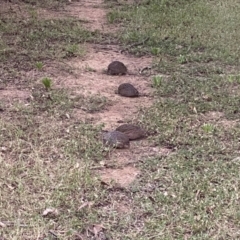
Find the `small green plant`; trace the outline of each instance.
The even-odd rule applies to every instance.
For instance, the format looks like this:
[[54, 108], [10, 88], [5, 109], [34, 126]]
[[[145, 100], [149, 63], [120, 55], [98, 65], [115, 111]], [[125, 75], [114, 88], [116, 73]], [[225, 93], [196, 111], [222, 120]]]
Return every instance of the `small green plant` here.
[[163, 79], [162, 80], [162, 76], [154, 76], [152, 80], [153, 83], [152, 84], [153, 87], [156, 88], [160, 87]]
[[66, 48], [66, 53], [67, 51], [66, 56], [68, 57], [72, 57], [80, 55], [81, 51], [78, 45], [74, 44], [70, 45], [69, 44]]
[[187, 63], [187, 59], [186, 56], [182, 55], [181, 54], [178, 58], [178, 62], [181, 64], [186, 64]]
[[213, 133], [215, 129], [214, 125], [213, 124], [205, 123], [207, 124], [203, 124], [202, 128], [204, 132], [209, 133]]
[[42, 81], [43, 84], [46, 90], [49, 91], [51, 88], [52, 84], [52, 80], [51, 79], [46, 77], [47, 78], [43, 78]]
[[35, 65], [38, 70], [42, 70], [43, 66], [43, 63], [41, 62], [36, 62], [36, 64]]
[[240, 75], [229, 75], [228, 77], [228, 81], [231, 83], [236, 82], [236, 83], [240, 83]]
[[158, 56], [160, 52], [160, 48], [154, 47], [152, 48], [151, 49], [151, 53], [156, 56], [157, 54]]
[[117, 23], [119, 21], [119, 17], [121, 19], [123, 17], [120, 13], [119, 11], [111, 11], [113, 12], [109, 12], [107, 15], [108, 22], [112, 24], [115, 23]]

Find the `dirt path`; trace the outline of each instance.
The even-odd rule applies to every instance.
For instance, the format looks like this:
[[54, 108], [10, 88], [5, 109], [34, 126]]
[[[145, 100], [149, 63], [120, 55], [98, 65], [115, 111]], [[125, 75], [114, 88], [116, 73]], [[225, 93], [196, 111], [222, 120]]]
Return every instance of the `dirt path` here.
[[[98, 94], [105, 97], [111, 101], [111, 105], [106, 110], [91, 114], [94, 123], [99, 124], [104, 124], [104, 130], [113, 130], [118, 126], [120, 122], [127, 122], [135, 120], [137, 111], [141, 107], [146, 107], [151, 105], [153, 100], [151, 96], [152, 91], [149, 78], [139, 74], [138, 70], [151, 65], [153, 59], [146, 57], [138, 58], [129, 55], [121, 54], [121, 47], [114, 45], [109, 45], [87, 44], [87, 53], [84, 59], [73, 59], [70, 64], [74, 69], [75, 80], [70, 76], [66, 79], [58, 78], [59, 85], [65, 85], [75, 90], [76, 93], [93, 94]], [[147, 140], [142, 141], [132, 142], [130, 149], [116, 150], [112, 152], [106, 161], [106, 165], [114, 161], [115, 169], [101, 169], [99, 172], [102, 177], [103, 181], [107, 182], [113, 180], [118, 184], [125, 187], [131, 183], [140, 172], [133, 164], [145, 157], [155, 155], [161, 150], [150, 146]], [[86, 20], [85, 27], [92, 30], [98, 30], [102, 32], [113, 31], [117, 31], [117, 29], [107, 23], [106, 15], [107, 13], [103, 5], [103, 1], [99, 0], [94, 0], [90, 1], [82, 1], [79, 3], [73, 3], [67, 7], [66, 14], [73, 16], [82, 20]], [[120, 83], [128, 82], [134, 85], [144, 96], [137, 98], [124, 98], [114, 93]], [[104, 74], [108, 64], [115, 60], [122, 61], [127, 67], [130, 74], [123, 76], [111, 76]], [[82, 109], [74, 111], [74, 118], [81, 119], [87, 114]]]
[[[75, 60], [71, 62], [71, 66], [73, 66], [75, 70], [75, 75], [80, 76], [74, 80], [75, 79], [64, 79], [63, 83], [59, 78], [60, 85], [72, 86], [71, 87], [76, 89], [76, 93], [91, 94], [98, 94], [105, 97], [111, 101], [111, 104], [107, 110], [93, 114], [92, 115], [94, 122], [99, 124], [101, 123], [105, 125], [106, 130], [109, 130], [118, 126], [118, 122], [122, 121], [124, 122], [133, 120], [138, 108], [151, 105], [151, 89], [147, 78], [138, 75], [135, 65], [141, 67], [145, 66], [147, 63], [149, 66], [151, 59], [137, 58], [121, 55], [118, 51], [107, 50], [105, 45], [103, 50], [100, 45], [87, 45], [88, 53], [84, 60]], [[119, 76], [112, 76], [104, 74], [103, 72], [107, 67], [109, 63], [114, 60], [118, 60], [124, 62], [128, 68], [130, 72], [137, 72], [133, 75]], [[148, 95], [137, 98], [125, 98], [115, 94], [115, 92], [120, 84], [127, 82], [133, 84], [138, 89], [141, 94]], [[85, 113], [78, 109], [75, 113], [76, 117], [80, 117]], [[113, 46], [107, 46], [109, 49], [118, 48]], [[93, 69], [95, 71], [88, 71], [87, 68]], [[81, 88], [78, 88], [80, 84]]]
[[[121, 54], [121, 47], [114, 45], [109, 45], [89, 44], [85, 47], [87, 48], [87, 53], [84, 59], [74, 59], [69, 63], [74, 69], [75, 76], [79, 76], [75, 79], [69, 78], [62, 81], [59, 77], [59, 83], [76, 89], [76, 93], [93, 94], [98, 94], [107, 98], [112, 102], [111, 106], [105, 111], [93, 114], [94, 122], [97, 123], [104, 123], [106, 131], [118, 126], [118, 121], [133, 121], [134, 115], [141, 106], [150, 106], [152, 102], [151, 95], [151, 89], [148, 78], [140, 75], [138, 70], [150, 65], [151, 65], [152, 59], [147, 57], [137, 58], [133, 56]], [[106, 15], [107, 13], [102, 0], [93, 0], [91, 1], [82, 1], [79, 3], [73, 3], [67, 7], [68, 15], [70, 15], [87, 21], [84, 25], [87, 29], [98, 30], [103, 32], [116, 30], [113, 26], [107, 23]], [[132, 98], [124, 98], [117, 95], [115, 91], [120, 84], [125, 82], [128, 82], [134, 85], [138, 89], [141, 94], [148, 95], [148, 97]], [[122, 61], [127, 67], [131, 75], [119, 76], [110, 76], [103, 73], [107, 68], [108, 64], [115, 60]], [[79, 109], [75, 114], [77, 118], [87, 113], [85, 113]]]

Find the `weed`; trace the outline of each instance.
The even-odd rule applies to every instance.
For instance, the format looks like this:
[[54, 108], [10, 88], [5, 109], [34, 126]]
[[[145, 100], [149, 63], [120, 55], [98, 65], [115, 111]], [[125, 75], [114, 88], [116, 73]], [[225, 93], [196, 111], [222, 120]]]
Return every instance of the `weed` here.
[[180, 64], [184, 64], [188, 62], [186, 56], [181, 55], [178, 57], [178, 61]]
[[215, 128], [213, 124], [204, 123], [202, 127], [203, 131], [207, 133], [213, 133]]
[[74, 57], [81, 56], [81, 57], [85, 54], [85, 50], [84, 49], [79, 47], [79, 45], [73, 44], [69, 45], [66, 48], [66, 57]]
[[43, 63], [41, 62], [36, 62], [36, 67], [38, 70], [42, 70], [43, 66]]
[[155, 88], [159, 88], [161, 86], [163, 78], [161, 77], [163, 76], [154, 76], [152, 79], [152, 86]]
[[151, 47], [151, 54], [156, 55], [156, 56], [160, 54], [161, 51], [160, 48], [153, 47], [152, 49]]
[[52, 80], [49, 78], [46, 77], [42, 79], [42, 82], [47, 92], [48, 91], [51, 89], [52, 85]]

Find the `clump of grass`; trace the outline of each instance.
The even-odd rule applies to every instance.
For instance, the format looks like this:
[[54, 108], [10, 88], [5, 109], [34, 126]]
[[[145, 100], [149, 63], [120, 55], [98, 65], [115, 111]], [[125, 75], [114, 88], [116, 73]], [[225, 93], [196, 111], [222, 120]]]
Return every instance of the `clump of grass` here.
[[205, 123], [204, 123], [202, 127], [203, 131], [207, 133], [213, 133], [215, 128], [213, 124]]
[[227, 78], [230, 83], [240, 83], [240, 75], [229, 75]]
[[180, 54], [180, 56], [178, 58], [178, 62], [181, 64], [186, 64], [188, 62], [186, 56]]
[[85, 49], [82, 47], [78, 47], [80, 46], [76, 44], [73, 44], [66, 46], [66, 57], [75, 57], [79, 56], [82, 57], [85, 53]]
[[42, 79], [42, 82], [47, 92], [48, 91], [51, 89], [52, 85], [52, 80], [49, 78], [46, 77]]
[[161, 53], [161, 49], [157, 47], [152, 47], [151, 50], [150, 50], [152, 55], [156, 55], [156, 56], [160, 54]]
[[155, 88], [159, 88], [161, 86], [163, 78], [161, 77], [163, 76], [154, 76], [152, 79], [152, 86]]
[[38, 70], [42, 70], [43, 66], [43, 62], [36, 62], [36, 64], [35, 65]]

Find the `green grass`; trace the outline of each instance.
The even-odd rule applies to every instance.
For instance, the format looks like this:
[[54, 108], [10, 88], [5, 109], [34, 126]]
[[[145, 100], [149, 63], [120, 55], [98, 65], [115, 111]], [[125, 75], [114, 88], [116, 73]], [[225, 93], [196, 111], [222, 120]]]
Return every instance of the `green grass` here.
[[[1, 202], [0, 206], [1, 212], [1, 221], [7, 226], [1, 230], [1, 234], [9, 239], [30, 239], [37, 238], [39, 234], [43, 237], [49, 235], [48, 230], [58, 231], [61, 231], [64, 238], [73, 236], [78, 230], [85, 229], [89, 222], [94, 221], [94, 214], [84, 214], [85, 220], [79, 222], [79, 215], [82, 211], [76, 210], [86, 201], [99, 201], [96, 199], [101, 199], [101, 194], [97, 194], [92, 190], [99, 187], [99, 181], [91, 176], [90, 167], [103, 159], [103, 147], [101, 141], [97, 140], [102, 126], [92, 126], [90, 123], [73, 120], [71, 115], [74, 102], [68, 98], [65, 91], [53, 89], [45, 94], [50, 94], [51, 98], [44, 97], [44, 91], [41, 94], [41, 88], [38, 95], [35, 94], [33, 99], [28, 106], [16, 104], [11, 108], [5, 111], [5, 118], [1, 119], [0, 124], [2, 131], [0, 143], [1, 147]], [[49, 208], [57, 209], [59, 214], [43, 216], [43, 212]], [[15, 121], [10, 121], [13, 117], [15, 117]], [[61, 222], [62, 227], [56, 225]]]
[[143, 172], [133, 186], [134, 192], [133, 196], [134, 212], [131, 216], [135, 219], [136, 227], [142, 225], [140, 232], [129, 230], [125, 235], [127, 239], [238, 239], [240, 235], [238, 230], [239, 214], [239, 159], [239, 107], [240, 101], [239, 90], [239, 44], [237, 43], [240, 33], [238, 29], [239, 15], [239, 7], [235, 1], [230, 1], [227, 6], [224, 1], [157, 1], [151, 0], [130, 6], [123, 4], [109, 12], [108, 21], [125, 27], [118, 36], [121, 42], [128, 45], [140, 42], [149, 37], [148, 41], [128, 50], [136, 55], [151, 54], [154, 58], [153, 67], [157, 74], [152, 76], [151, 82], [154, 89], [156, 101], [151, 108], [141, 110], [136, 118], [142, 125], [146, 126], [153, 135], [149, 140], [155, 146], [161, 148], [165, 147], [173, 151], [170, 155], [150, 158], [138, 164]]
[[[5, 43], [2, 45], [1, 56], [1, 60], [5, 61], [14, 55], [18, 57], [16, 61], [24, 60], [41, 61], [41, 60], [59, 58], [67, 57], [69, 53], [77, 51], [76, 47], [70, 43], [74, 42], [75, 44], [84, 42], [94, 36], [92, 33], [87, 31], [82, 28], [78, 21], [69, 19], [43, 20], [33, 18], [28, 21], [20, 23], [15, 22], [16, 16], [12, 16], [11, 15], [12, 19], [5, 19], [10, 22], [7, 25], [2, 22], [2, 25], [0, 26], [2, 33], [2, 37]], [[6, 45], [10, 46], [6, 50]], [[12, 44], [15, 48], [11, 48]], [[28, 55], [27, 60], [25, 55]], [[19, 37], [12, 37], [16, 35]]]
[[225, 161], [220, 158], [213, 161], [209, 161], [191, 156], [187, 158], [180, 152], [175, 155], [164, 158], [151, 159], [145, 162], [142, 168], [145, 177], [141, 180], [141, 184], [145, 184], [149, 189], [142, 187], [136, 195], [135, 200], [138, 204], [138, 208], [147, 216], [143, 221], [145, 222], [144, 233], [140, 235], [140, 239], [184, 239], [186, 235], [193, 239], [237, 239], [238, 233], [239, 212], [236, 212], [238, 199], [237, 188], [239, 177], [238, 171], [239, 165], [230, 161]]
[[[144, 240], [157, 239], [190, 239], [194, 240], [213, 239], [239, 239], [240, 208], [239, 203], [239, 141], [240, 137], [239, 122], [240, 89], [239, 48], [238, 42], [240, 31], [237, 27], [239, 20], [239, 7], [234, 0], [227, 3], [223, 1], [161, 1], [147, 0], [130, 5], [115, 5], [113, 1], [105, 1], [114, 7], [108, 16], [110, 21], [125, 26], [122, 32], [118, 32], [118, 39], [125, 44], [132, 44], [150, 37], [144, 44], [131, 48], [130, 52], [141, 55], [146, 53], [154, 56], [153, 67], [155, 74], [149, 78], [149, 85], [152, 84], [155, 101], [150, 108], [141, 108], [135, 118], [140, 124], [146, 127], [151, 134], [148, 138], [149, 144], [157, 151], [163, 148], [168, 148], [171, 154], [147, 157], [139, 156], [139, 162], [134, 165], [142, 171], [135, 182], [127, 188], [121, 188], [113, 184], [107, 185], [99, 179], [97, 172], [93, 170], [107, 163], [109, 154], [103, 146], [99, 138], [102, 126], [93, 125], [90, 119], [83, 116], [82, 120], [78, 120], [73, 116], [76, 109], [90, 113], [104, 110], [111, 102], [103, 96], [96, 95], [82, 96], [73, 96], [71, 89], [63, 89], [54, 85], [54, 78], [47, 76], [51, 81], [50, 88], [27, 79], [21, 83], [22, 87], [30, 90], [31, 98], [24, 102], [18, 102], [1, 99], [0, 140], [0, 238], [9, 239], [64, 239], [94, 239], [102, 233], [102, 239]], [[1, 81], [14, 87], [15, 77], [20, 72], [36, 69], [41, 74], [46, 65], [52, 61], [60, 61], [74, 57], [81, 57], [84, 52], [76, 46], [87, 41], [95, 41], [104, 34], [87, 32], [75, 19], [45, 20], [30, 12], [28, 4], [26, 8], [31, 17], [25, 20], [20, 15], [1, 15], [0, 27], [1, 31], [0, 46]], [[118, 205], [125, 207], [125, 211], [118, 211]], [[49, 214], [42, 215], [49, 208]], [[31, 1], [31, 5], [39, 2]]]
[[126, 43], [138, 42], [143, 40], [147, 37], [150, 37], [146, 45], [131, 49], [133, 53], [155, 52], [158, 48], [158, 54], [169, 54], [173, 56], [187, 55], [190, 58], [195, 56], [199, 61], [214, 60], [220, 60], [231, 63], [239, 62], [239, 58], [240, 48], [238, 42], [239, 37], [238, 24], [240, 20], [239, 14], [240, 6], [233, 0], [226, 5], [225, 1], [175, 1], [169, 0], [165, 1], [149, 0], [137, 5], [133, 3], [132, 7], [128, 5], [124, 5], [111, 11], [108, 15], [108, 18], [111, 23], [120, 23], [125, 27], [120, 36], [121, 40]]

